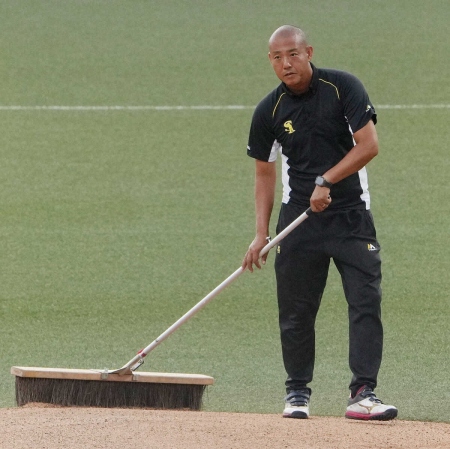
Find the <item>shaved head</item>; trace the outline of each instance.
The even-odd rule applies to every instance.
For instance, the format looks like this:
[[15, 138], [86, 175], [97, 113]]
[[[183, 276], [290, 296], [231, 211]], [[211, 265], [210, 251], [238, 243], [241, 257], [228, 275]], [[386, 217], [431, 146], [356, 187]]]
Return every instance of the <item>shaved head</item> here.
[[295, 38], [298, 42], [300, 44], [308, 45], [307, 38], [305, 32], [299, 28], [294, 26], [288, 25], [284, 25], [275, 30], [271, 36], [269, 40], [269, 48], [274, 40], [281, 38], [282, 39], [291, 38]]
[[300, 28], [288, 25], [285, 25], [278, 28], [272, 35], [269, 40], [269, 60], [278, 78], [293, 92], [300, 95], [309, 89], [313, 71], [310, 63], [313, 53], [313, 48], [307, 43], [307, 39], [305, 33]]

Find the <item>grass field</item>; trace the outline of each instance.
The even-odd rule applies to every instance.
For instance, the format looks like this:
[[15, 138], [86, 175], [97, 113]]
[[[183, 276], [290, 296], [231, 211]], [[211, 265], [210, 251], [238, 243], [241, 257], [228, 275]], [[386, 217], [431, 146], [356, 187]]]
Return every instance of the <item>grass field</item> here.
[[[117, 368], [126, 362], [237, 268], [253, 235], [253, 162], [244, 154], [253, 106], [278, 83], [266, 59], [268, 36], [282, 23], [301, 25], [311, 35], [315, 65], [349, 70], [362, 79], [379, 113], [380, 155], [368, 166], [372, 200], [384, 264], [384, 316], [386, 343], [378, 393], [387, 402], [396, 403], [402, 419], [450, 421], [449, 231], [450, 227], [449, 146], [450, 95], [448, 45], [449, 2], [443, 0], [309, 1], [169, 1], [161, 2], [104, 0], [64, 1], [0, 1], [0, 119], [1, 179], [0, 407], [14, 406], [14, 384], [9, 372], [11, 365], [93, 368]], [[217, 379], [205, 397], [205, 410], [280, 413], [285, 383], [278, 336], [274, 278], [271, 262], [260, 273], [246, 274], [149, 356], [144, 370], [204, 373]], [[349, 381], [346, 305], [336, 270], [332, 271], [317, 323], [318, 348], [312, 414], [342, 415]], [[206, 110], [64, 110], [14, 109], [10, 106], [203, 106], [243, 105], [249, 108]]]

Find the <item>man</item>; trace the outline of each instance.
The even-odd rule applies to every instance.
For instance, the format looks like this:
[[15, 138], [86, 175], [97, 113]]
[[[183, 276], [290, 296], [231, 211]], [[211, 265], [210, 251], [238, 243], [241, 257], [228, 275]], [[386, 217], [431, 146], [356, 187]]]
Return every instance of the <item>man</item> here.
[[349, 360], [352, 376], [346, 418], [369, 420], [389, 420], [397, 417], [397, 409], [380, 401], [374, 392], [382, 356], [383, 333], [380, 308], [381, 298], [381, 273], [380, 250], [370, 209], [370, 200], [365, 166], [379, 152], [375, 125], [377, 120], [375, 111], [361, 82], [351, 74], [335, 70], [316, 68], [311, 62], [313, 51], [301, 29], [283, 25], [273, 33], [269, 41], [269, 60], [281, 84], [262, 100], [256, 108], [252, 121], [247, 152], [256, 162], [255, 193], [256, 219], [256, 235], [245, 256], [242, 267], [253, 272], [253, 265], [259, 268], [265, 263], [267, 254], [259, 262], [259, 253], [267, 243], [270, 217], [272, 212], [276, 179], [275, 161], [279, 152], [282, 158], [283, 199], [277, 227], [278, 233], [309, 207], [314, 213], [302, 224], [281, 241], [276, 252], [275, 266], [283, 360], [287, 374], [284, 417], [308, 418], [311, 390], [307, 385], [312, 381], [315, 355], [315, 320], [325, 286], [331, 257], [342, 277], [349, 315]]

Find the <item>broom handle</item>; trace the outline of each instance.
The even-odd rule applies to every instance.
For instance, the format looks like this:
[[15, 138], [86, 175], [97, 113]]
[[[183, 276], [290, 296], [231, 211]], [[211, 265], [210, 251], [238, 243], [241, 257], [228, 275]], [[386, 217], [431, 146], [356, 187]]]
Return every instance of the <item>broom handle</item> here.
[[[129, 369], [139, 362], [163, 341], [193, 316], [201, 309], [206, 306], [209, 302], [236, 279], [245, 271], [242, 267], [240, 267], [186, 313], [151, 343], [143, 349], [125, 365], [120, 370]], [[270, 249], [276, 245], [287, 235], [307, 218], [312, 213], [311, 208], [309, 208], [275, 237], [261, 250], [259, 257], [261, 257], [270, 251]]]

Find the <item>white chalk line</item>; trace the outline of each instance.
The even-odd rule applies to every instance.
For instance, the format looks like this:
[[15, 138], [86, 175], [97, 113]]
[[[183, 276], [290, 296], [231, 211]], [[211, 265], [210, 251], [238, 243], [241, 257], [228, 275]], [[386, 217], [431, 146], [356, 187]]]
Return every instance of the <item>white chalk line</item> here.
[[[254, 110], [256, 106], [236, 105], [194, 105], [190, 106], [180, 105], [176, 105], [172, 106], [168, 105], [157, 106], [145, 105], [129, 106], [123, 105], [109, 106], [105, 105], [101, 106], [80, 106], [44, 105], [38, 106], [0, 105], [0, 111], [177, 111], [210, 110]], [[377, 105], [376, 109], [396, 110], [415, 109], [450, 109], [450, 104], [395, 104], [391, 105], [387, 104], [385, 105]]]
[[187, 106], [179, 105], [169, 106], [171, 105], [155, 106], [146, 105], [136, 106], [13, 106], [0, 106], [0, 110], [16, 110], [20, 111], [24, 110], [35, 111], [33, 110], [76, 111], [153, 111], [196, 110], [239, 110], [254, 109], [256, 106], [232, 105], [220, 105], [216, 106], [210, 105]]

